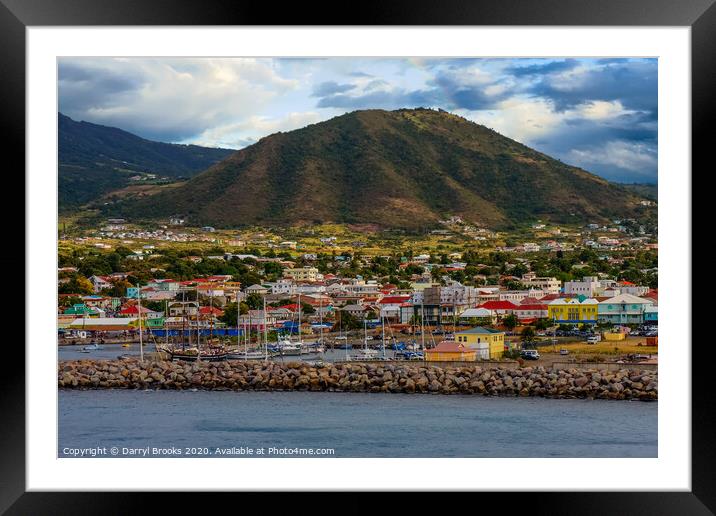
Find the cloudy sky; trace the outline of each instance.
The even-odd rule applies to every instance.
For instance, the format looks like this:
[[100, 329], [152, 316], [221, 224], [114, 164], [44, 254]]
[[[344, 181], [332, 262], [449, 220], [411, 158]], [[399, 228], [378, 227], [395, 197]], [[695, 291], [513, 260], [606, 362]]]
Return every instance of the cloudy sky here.
[[657, 182], [657, 59], [558, 59], [290, 58], [283, 59], [145, 58], [61, 58], [59, 62], [59, 110], [74, 119], [118, 127], [152, 140], [234, 148], [244, 147], [273, 132], [292, 130], [357, 109], [432, 107], [454, 112], [564, 161], [618, 182]]

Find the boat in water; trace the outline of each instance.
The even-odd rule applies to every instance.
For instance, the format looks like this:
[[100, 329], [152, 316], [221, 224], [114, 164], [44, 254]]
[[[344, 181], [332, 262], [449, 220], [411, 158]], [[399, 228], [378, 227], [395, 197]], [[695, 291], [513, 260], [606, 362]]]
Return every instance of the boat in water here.
[[[266, 351], [254, 350], [249, 351], [236, 351], [227, 353], [227, 359], [232, 360], [263, 360], [267, 357]], [[267, 355], [272, 356], [272, 352]]]
[[275, 347], [278, 353], [282, 356], [299, 356], [304, 352], [304, 347], [299, 343], [290, 341], [288, 338], [279, 339]]
[[168, 354], [171, 360], [194, 361], [200, 360], [210, 362], [214, 362], [226, 360], [229, 354], [224, 350], [220, 348], [212, 348], [199, 350], [197, 347], [184, 348], [158, 347], [158, 351]]
[[352, 356], [352, 360], [359, 361], [369, 361], [382, 360], [382, 358], [377, 350], [371, 349], [362, 349], [357, 353]]
[[96, 350], [100, 350], [103, 348], [96, 343], [92, 343], [92, 344], [85, 346], [81, 349], [81, 352], [88, 352]]

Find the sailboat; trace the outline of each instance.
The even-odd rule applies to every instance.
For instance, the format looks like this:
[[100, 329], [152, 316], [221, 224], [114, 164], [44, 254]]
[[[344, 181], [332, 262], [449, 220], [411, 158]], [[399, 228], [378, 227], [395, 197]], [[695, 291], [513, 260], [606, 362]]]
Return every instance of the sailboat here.
[[334, 348], [342, 349], [346, 349], [346, 360], [348, 357], [347, 350], [352, 349], [352, 345], [347, 341], [347, 335], [342, 335], [342, 316], [340, 316], [341, 312], [339, 310], [339, 335], [334, 338]]
[[[189, 348], [183, 344], [181, 349], [174, 347], [166, 347], [161, 350], [170, 355], [170, 360], [197, 361], [201, 360], [211, 362], [224, 361], [227, 357], [227, 351], [221, 346], [213, 346], [209, 345], [206, 349], [202, 350], [200, 337], [201, 335], [200, 312], [198, 289], [197, 287], [196, 295], [197, 303], [196, 319], [197, 331], [197, 339], [195, 347], [191, 347], [191, 325], [189, 329]], [[211, 310], [210, 317], [213, 317]], [[140, 339], [140, 347], [141, 345], [141, 337]]]
[[378, 351], [368, 348], [367, 327], [367, 322], [364, 317], [364, 344], [363, 349], [356, 354], [353, 358], [360, 361], [371, 360], [378, 360]]

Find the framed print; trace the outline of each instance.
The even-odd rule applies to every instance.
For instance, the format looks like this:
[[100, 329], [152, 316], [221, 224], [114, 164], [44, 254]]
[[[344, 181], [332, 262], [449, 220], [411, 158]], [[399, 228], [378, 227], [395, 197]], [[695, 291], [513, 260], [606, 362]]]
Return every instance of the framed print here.
[[25, 355], [11, 346], [7, 372], [2, 508], [12, 514], [53, 512], [58, 503], [89, 511], [91, 506], [141, 507], [140, 495], [110, 491], [515, 491], [550, 514], [629, 512], [710, 514], [714, 507], [708, 362], [692, 343], [691, 184], [694, 158], [704, 158], [712, 104], [715, 9], [710, 1], [668, 2], [524, 2], [363, 7], [346, 25], [330, 20], [321, 26], [293, 7], [271, 16], [258, 7], [180, 2], [166, 13], [158, 2], [114, 9], [106, 3], [3, 1], [3, 116], [8, 154], [26, 174]]

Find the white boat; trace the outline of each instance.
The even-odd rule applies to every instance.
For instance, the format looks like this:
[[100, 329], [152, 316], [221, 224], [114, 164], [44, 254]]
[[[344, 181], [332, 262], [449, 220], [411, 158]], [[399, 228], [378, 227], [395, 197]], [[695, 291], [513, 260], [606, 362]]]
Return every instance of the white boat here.
[[83, 352], [87, 352], [95, 350], [98, 350], [103, 349], [96, 343], [94, 343], [83, 347], [82, 350]]
[[278, 350], [280, 355], [287, 356], [294, 356], [301, 355], [303, 348], [301, 344], [290, 341], [289, 339], [284, 338], [278, 340], [277, 345]]
[[242, 351], [238, 351], [227, 354], [227, 359], [232, 360], [263, 360], [266, 355], [264, 351], [253, 350], [255, 351], [248, 351], [244, 352]]
[[380, 360], [379, 353], [377, 350], [372, 349], [368, 347], [367, 340], [367, 326], [364, 318], [364, 347], [354, 355], [353, 354], [352, 360], [361, 361], [365, 361]]
[[357, 361], [376, 360], [380, 359], [378, 350], [368, 349], [364, 349], [352, 356], [352, 359]]

